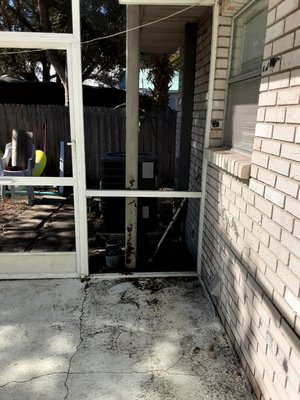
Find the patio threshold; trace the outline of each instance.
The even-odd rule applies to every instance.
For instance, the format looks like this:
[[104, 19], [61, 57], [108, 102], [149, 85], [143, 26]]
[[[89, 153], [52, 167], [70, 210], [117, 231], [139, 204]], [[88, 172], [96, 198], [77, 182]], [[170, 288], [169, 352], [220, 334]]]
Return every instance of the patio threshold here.
[[175, 271], [173, 272], [131, 272], [127, 274], [115, 273], [106, 273], [92, 274], [89, 276], [91, 279], [102, 280], [125, 279], [135, 279], [154, 278], [152, 279], [159, 278], [167, 278], [190, 277], [197, 277], [198, 275], [196, 271]]

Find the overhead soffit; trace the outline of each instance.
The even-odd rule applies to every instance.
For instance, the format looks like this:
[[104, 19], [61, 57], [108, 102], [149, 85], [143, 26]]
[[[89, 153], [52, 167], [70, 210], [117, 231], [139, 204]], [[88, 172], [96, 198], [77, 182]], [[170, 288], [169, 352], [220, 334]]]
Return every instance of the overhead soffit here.
[[[176, 51], [179, 47], [183, 45], [184, 39], [185, 23], [197, 23], [203, 14], [204, 15], [210, 6], [197, 5], [171, 17], [145, 27], [142, 27], [140, 33], [140, 51], [143, 53], [171, 53]], [[120, 4], [136, 5], [140, 5], [141, 9], [140, 14], [140, 26], [150, 22], [155, 21], [168, 16], [184, 9], [195, 3], [195, 1], [167, 1], [159, 0], [151, 1], [151, 6], [147, 0], [119, 0]], [[198, 4], [209, 4], [214, 2], [211, 0], [204, 0]], [[146, 6], [142, 4], [148, 3]]]

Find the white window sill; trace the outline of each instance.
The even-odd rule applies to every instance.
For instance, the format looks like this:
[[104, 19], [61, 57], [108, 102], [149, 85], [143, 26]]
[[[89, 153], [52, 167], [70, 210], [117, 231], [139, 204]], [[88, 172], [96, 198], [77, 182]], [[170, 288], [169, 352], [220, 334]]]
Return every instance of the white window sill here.
[[245, 180], [250, 178], [251, 156], [249, 155], [243, 154], [233, 150], [222, 147], [212, 148], [207, 149], [207, 154], [206, 154], [208, 162], [210, 162], [229, 173], [241, 179], [245, 179]]

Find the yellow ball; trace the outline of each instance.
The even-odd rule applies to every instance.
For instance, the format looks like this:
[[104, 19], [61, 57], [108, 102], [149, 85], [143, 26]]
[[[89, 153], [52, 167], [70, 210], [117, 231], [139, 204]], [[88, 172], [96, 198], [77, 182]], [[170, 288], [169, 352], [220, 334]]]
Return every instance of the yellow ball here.
[[35, 153], [35, 165], [32, 171], [32, 175], [35, 176], [40, 176], [42, 173], [45, 167], [47, 162], [47, 158], [45, 153], [44, 152], [40, 150], [36, 150]]

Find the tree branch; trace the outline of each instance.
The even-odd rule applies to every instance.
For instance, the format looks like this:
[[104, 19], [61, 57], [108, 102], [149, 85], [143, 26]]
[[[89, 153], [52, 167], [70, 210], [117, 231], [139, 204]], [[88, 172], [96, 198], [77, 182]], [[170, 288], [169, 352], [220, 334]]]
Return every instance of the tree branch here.
[[7, 4], [7, 8], [8, 12], [9, 12], [15, 15], [21, 24], [30, 31], [33, 32], [37, 31], [33, 28], [33, 27], [29, 22], [22, 14], [19, 7], [17, 8], [15, 8]]
[[[66, 106], [68, 103], [68, 86], [66, 70], [66, 63], [59, 55], [56, 51], [52, 50], [47, 50], [47, 55], [50, 62], [52, 64], [60, 78], [64, 86], [65, 92], [65, 100]], [[40, 31], [45, 32], [51, 32], [51, 25], [49, 11], [49, 5], [48, 0], [38, 0], [38, 6], [40, 22], [39, 27]]]

